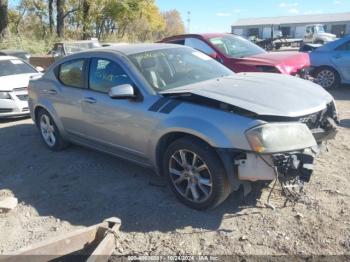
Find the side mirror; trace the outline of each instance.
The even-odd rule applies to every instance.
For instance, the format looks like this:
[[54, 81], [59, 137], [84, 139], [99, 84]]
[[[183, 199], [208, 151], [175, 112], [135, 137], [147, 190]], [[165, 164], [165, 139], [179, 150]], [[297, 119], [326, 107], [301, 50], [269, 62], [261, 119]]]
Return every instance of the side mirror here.
[[109, 92], [109, 97], [113, 99], [127, 99], [134, 98], [135, 96], [134, 88], [129, 84], [122, 84], [124, 85], [119, 85], [111, 88]]
[[46, 70], [42, 67], [40, 66], [36, 66], [38, 67], [35, 67], [37, 71], [40, 71], [38, 72], [42, 73]]

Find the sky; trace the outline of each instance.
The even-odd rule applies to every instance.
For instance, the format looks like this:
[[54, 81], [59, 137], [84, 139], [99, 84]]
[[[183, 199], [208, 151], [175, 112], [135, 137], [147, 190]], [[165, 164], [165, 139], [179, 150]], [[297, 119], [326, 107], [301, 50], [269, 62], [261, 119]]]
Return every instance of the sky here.
[[350, 0], [296, 0], [292, 1], [274, 0], [156, 0], [157, 4], [162, 12], [173, 9], [177, 9], [181, 14], [187, 28], [188, 11], [190, 11], [190, 33], [211, 32], [230, 32], [230, 26], [237, 20], [243, 18], [247, 18], [277, 16], [284, 16], [310, 14], [320, 14], [346, 12], [350, 12]]

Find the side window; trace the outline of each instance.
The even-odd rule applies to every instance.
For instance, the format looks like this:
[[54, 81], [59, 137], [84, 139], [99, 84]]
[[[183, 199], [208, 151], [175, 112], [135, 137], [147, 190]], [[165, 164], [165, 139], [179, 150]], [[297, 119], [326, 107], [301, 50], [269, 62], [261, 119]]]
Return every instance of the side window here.
[[122, 68], [116, 63], [109, 60], [98, 58], [92, 58], [91, 60], [89, 78], [89, 85], [90, 89], [96, 91], [104, 93], [108, 93], [111, 88], [119, 85], [128, 84], [132, 84], [132, 82], [128, 76]]
[[207, 44], [201, 40], [194, 38], [186, 38], [185, 43], [185, 45], [191, 47], [200, 51], [204, 53], [209, 55], [215, 53], [215, 51]]
[[336, 49], [338, 51], [350, 51], [350, 41], [348, 42], [347, 42], [343, 44]]
[[84, 72], [83, 74], [84, 68], [84, 64], [85, 60], [83, 59], [79, 59], [81, 60], [75, 60], [71, 61], [61, 64], [59, 68], [58, 77], [62, 84], [66, 85], [67, 86], [79, 88], [84, 88]]
[[184, 45], [185, 45], [185, 40], [184, 39], [181, 39], [177, 40], [173, 40], [167, 43], [173, 44]]

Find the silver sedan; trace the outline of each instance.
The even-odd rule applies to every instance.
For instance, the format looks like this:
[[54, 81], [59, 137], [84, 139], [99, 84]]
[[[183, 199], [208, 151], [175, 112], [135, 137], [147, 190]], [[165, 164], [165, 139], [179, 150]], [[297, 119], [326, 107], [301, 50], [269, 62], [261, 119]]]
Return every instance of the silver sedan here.
[[66, 57], [52, 65], [43, 77], [30, 82], [29, 101], [31, 116], [38, 127], [44, 142], [51, 150], [61, 150], [71, 143], [79, 144], [132, 161], [138, 164], [155, 169], [156, 173], [167, 177], [170, 187], [181, 202], [193, 208], [202, 209], [215, 206], [224, 201], [231, 192], [243, 186], [247, 194], [251, 182], [262, 180], [274, 180], [276, 176], [306, 182], [310, 179], [313, 161], [319, 146], [325, 141], [334, 137], [336, 132], [337, 113], [333, 97], [316, 84], [297, 78], [276, 74], [244, 73], [236, 74], [206, 55], [191, 48], [165, 44], [136, 44], [88, 51]]

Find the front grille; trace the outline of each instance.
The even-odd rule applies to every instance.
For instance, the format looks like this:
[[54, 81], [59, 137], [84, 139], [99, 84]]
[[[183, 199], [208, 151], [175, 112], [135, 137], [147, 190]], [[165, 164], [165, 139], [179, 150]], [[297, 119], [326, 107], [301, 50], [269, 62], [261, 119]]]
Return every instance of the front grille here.
[[24, 95], [16, 95], [19, 100], [23, 101], [27, 101], [28, 99], [28, 95], [26, 94]]
[[301, 117], [299, 120], [299, 122], [306, 124], [311, 130], [314, 129], [319, 128], [320, 126], [321, 121], [326, 110], [324, 110], [316, 113]]
[[1, 109], [0, 107], [0, 113], [8, 113], [13, 112], [13, 109]]
[[333, 119], [337, 122], [335, 108], [333, 103], [331, 103], [327, 105], [327, 106], [324, 110], [308, 115], [299, 118], [298, 121], [307, 125], [310, 130], [312, 130], [320, 128], [324, 128], [324, 126], [327, 121], [328, 117]]
[[12, 90], [16, 92], [21, 91], [26, 91], [27, 89], [27, 87], [22, 87], [18, 88], [15, 88]]

